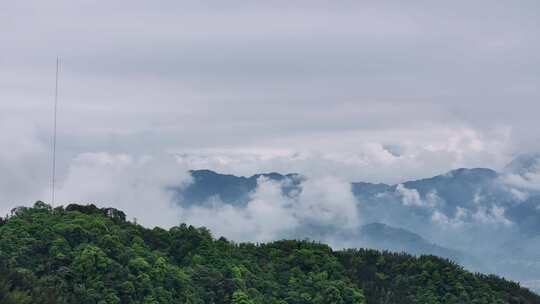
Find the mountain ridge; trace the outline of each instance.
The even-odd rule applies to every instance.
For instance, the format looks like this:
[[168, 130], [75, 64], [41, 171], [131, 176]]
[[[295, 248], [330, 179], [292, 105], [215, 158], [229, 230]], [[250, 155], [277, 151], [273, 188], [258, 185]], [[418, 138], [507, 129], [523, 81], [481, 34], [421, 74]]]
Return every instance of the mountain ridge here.
[[75, 205], [52, 207], [38, 201], [33, 207], [15, 209], [13, 215], [0, 223], [0, 302], [8, 304], [97, 303], [214, 303], [219, 304], [290, 303], [294, 304], [311, 303], [369, 304], [460, 303], [540, 304], [539, 296], [513, 282], [498, 277], [470, 273], [451, 261], [427, 255], [419, 257], [364, 249], [332, 250], [329, 246], [309, 241], [286, 240], [257, 244], [231, 242], [223, 238], [215, 239], [207, 229], [182, 224], [167, 230], [159, 228], [149, 229], [125, 220], [123, 211], [112, 208], [101, 208], [91, 205]]
[[[540, 260], [537, 253], [540, 248], [540, 195], [536, 192], [525, 189], [506, 182], [508, 171], [500, 172], [486, 168], [458, 168], [432, 177], [413, 180], [395, 184], [356, 182], [349, 183], [363, 223], [381, 223], [416, 234], [442, 248], [449, 249], [444, 254], [436, 253], [442, 256], [454, 258], [453, 251], [463, 253], [467, 268], [479, 271], [501, 274], [525, 282], [535, 282], [540, 279]], [[252, 174], [250, 187], [240, 188], [242, 196], [234, 195], [222, 199], [219, 188], [211, 196], [239, 208], [245, 208], [257, 188], [256, 178]], [[415, 253], [422, 252], [416, 249], [427, 247], [409, 245], [398, 248], [393, 247], [391, 242], [382, 241], [372, 247]], [[288, 185], [288, 190], [295, 189], [294, 195], [301, 193], [303, 182], [309, 178], [298, 174], [293, 174], [295, 183], [282, 183]], [[341, 239], [348, 243], [361, 244], [360, 226], [354, 235], [346, 231]], [[270, 180], [281, 181], [287, 178], [285, 174], [275, 173], [270, 176]], [[182, 201], [182, 206], [189, 208], [192, 204], [199, 205], [201, 201]], [[204, 193], [204, 173], [203, 178], [194, 184]], [[314, 229], [306, 227], [324, 236], [325, 227]], [[212, 197], [207, 195], [203, 201]], [[383, 234], [379, 237], [389, 237]], [[498, 234], [495, 239], [493, 233]]]

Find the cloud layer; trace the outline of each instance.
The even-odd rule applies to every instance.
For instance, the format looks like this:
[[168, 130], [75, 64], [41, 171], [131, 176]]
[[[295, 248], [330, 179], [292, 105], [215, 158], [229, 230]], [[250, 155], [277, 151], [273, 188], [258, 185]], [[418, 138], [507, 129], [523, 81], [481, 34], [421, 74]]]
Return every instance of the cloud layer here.
[[189, 205], [182, 207], [181, 214], [182, 221], [208, 227], [217, 234], [239, 241], [256, 241], [260, 242], [286, 238], [310, 238], [322, 240], [334, 241], [335, 233], [358, 229], [360, 222], [358, 204], [351, 191], [350, 184], [332, 177], [316, 179], [310, 179], [301, 183], [299, 190], [287, 195], [283, 193], [282, 189], [289, 181], [285, 180], [281, 182], [273, 181], [262, 177], [257, 180], [257, 188], [250, 196], [248, 203], [244, 206], [237, 206], [223, 203], [217, 199], [202, 205]]
[[423, 1], [414, 1], [404, 6], [390, 0], [373, 3], [362, 1], [310, 1], [251, 3], [236, 0], [221, 4], [193, 1], [160, 1], [159, 5], [142, 1], [117, 1], [113, 4], [93, 1], [57, 1], [49, 3], [34, 0], [23, 3], [5, 2], [0, 7], [2, 57], [0, 61], [0, 119], [15, 122], [14, 126], [4, 126], [2, 131], [12, 137], [29, 137], [26, 129], [35, 127], [42, 143], [48, 143], [54, 86], [54, 62], [57, 54], [63, 60], [60, 87], [60, 149], [69, 157], [64, 162], [86, 152], [128, 153], [151, 155], [171, 151], [190, 154], [211, 151], [219, 157], [227, 157], [227, 153], [253, 154], [262, 159], [251, 161], [241, 168], [243, 174], [265, 171], [295, 171], [318, 175], [332, 171], [348, 179], [396, 182], [409, 178], [431, 175], [459, 166], [477, 166], [502, 167], [514, 153], [539, 149], [536, 128], [538, 104], [538, 74], [540, 50], [537, 1], [523, 1], [517, 4], [500, 1], [453, 1], [444, 5]]

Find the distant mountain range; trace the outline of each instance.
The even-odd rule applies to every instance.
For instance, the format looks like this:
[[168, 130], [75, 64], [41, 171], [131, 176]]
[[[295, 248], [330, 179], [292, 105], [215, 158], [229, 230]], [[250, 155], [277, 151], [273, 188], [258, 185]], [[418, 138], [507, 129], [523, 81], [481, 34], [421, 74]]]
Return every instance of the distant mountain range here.
[[[528, 235], [535, 235], [540, 234], [540, 218], [539, 214], [540, 194], [532, 191], [512, 187], [503, 183], [503, 174], [490, 169], [479, 168], [469, 169], [461, 168], [434, 177], [406, 182], [396, 185], [355, 182], [351, 183], [352, 192], [359, 200], [368, 203], [365, 207], [375, 213], [381, 208], [387, 208], [399, 199], [398, 187], [416, 192], [419, 200], [437, 200], [429, 203], [439, 203], [438, 211], [448, 218], [456, 218], [459, 212], [465, 211], [473, 215], [480, 206], [489, 212], [494, 206], [504, 208], [504, 215], [511, 222], [517, 225], [521, 232]], [[210, 170], [191, 170], [194, 182], [178, 194], [184, 204], [199, 204], [212, 199], [218, 199], [226, 204], [237, 205], [245, 205], [249, 200], [250, 194], [257, 188], [257, 180], [262, 177], [276, 181], [290, 180], [282, 190], [286, 194], [292, 190], [301, 187], [301, 182], [306, 178], [299, 174], [288, 174], [270, 173], [258, 174], [248, 177], [221, 174]], [[376, 215], [368, 220], [377, 222]], [[418, 215], [421, 210], [412, 210]]]
[[[437, 176], [395, 184], [352, 182], [350, 189], [357, 201], [363, 224], [357, 234], [351, 236], [356, 244], [373, 248], [407, 252], [413, 254], [432, 254], [460, 261], [477, 270], [505, 275], [521, 281], [537, 281], [540, 276], [540, 227], [540, 193], [537, 188], [513, 182], [517, 177], [530, 184], [540, 168], [540, 156], [536, 155], [519, 156], [500, 172], [484, 168], [460, 168]], [[298, 174], [263, 173], [247, 177], [222, 174], [209, 170], [193, 170], [191, 174], [194, 182], [187, 187], [177, 191], [179, 203], [185, 206], [199, 206], [213, 200], [237, 207], [246, 206], [257, 187], [260, 178], [281, 182], [283, 195], [302, 191], [302, 183], [309, 178]]]
[[513, 159], [504, 169], [504, 171], [512, 174], [525, 175], [531, 173], [538, 173], [540, 170], [540, 153], [534, 153], [530, 154], [526, 154], [520, 155]]
[[[475, 216], [480, 220], [502, 220], [502, 218], [489, 218], [489, 216], [502, 216], [514, 225], [525, 235], [533, 236], [540, 234], [540, 215], [539, 211], [540, 201], [540, 195], [535, 191], [524, 189], [505, 183], [505, 174], [489, 169], [478, 168], [472, 169], [465, 169], [461, 168], [444, 174], [429, 178], [405, 182], [399, 185], [374, 184], [366, 183], [353, 183], [352, 190], [359, 199], [370, 202], [385, 200], [397, 192], [399, 186], [418, 193], [418, 198], [422, 200], [437, 200], [429, 203], [438, 203], [437, 210], [449, 219], [456, 219], [465, 214]], [[504, 214], [489, 213], [498, 208], [496, 212], [504, 210]], [[482, 214], [488, 218], [481, 218]], [[467, 220], [463, 218], [459, 220]]]
[[430, 242], [424, 238], [417, 234], [402, 228], [396, 228], [380, 223], [371, 223], [361, 227], [360, 238], [365, 247], [382, 250], [386, 250], [396, 252], [404, 252], [416, 255], [424, 255], [428, 254], [442, 257], [453, 260], [460, 263], [464, 261], [464, 255], [459, 251], [443, 247]]
[[[262, 177], [275, 181], [291, 180], [283, 189], [284, 194], [289, 193], [292, 189], [300, 187], [301, 181], [305, 178], [298, 174], [289, 174], [283, 175], [275, 172], [255, 175], [248, 177], [220, 174], [210, 170], [195, 170], [191, 172], [194, 182], [182, 192], [183, 204], [199, 204], [214, 199], [219, 199], [222, 203], [238, 206], [243, 206], [250, 200], [250, 194], [257, 188], [257, 180]], [[360, 227], [359, 241], [367, 247], [398, 252], [405, 252], [418, 255], [423, 254], [431, 254], [451, 259], [459, 262], [463, 261], [463, 254], [456, 250], [450, 249], [434, 244], [417, 234], [402, 228], [396, 228], [380, 223], [372, 223]], [[366, 194], [374, 194], [390, 190], [392, 186], [381, 184], [353, 183], [354, 194], [359, 197]]]
[[284, 175], [277, 173], [273, 173], [257, 174], [250, 177], [237, 176], [233, 175], [220, 174], [210, 170], [194, 170], [190, 172], [194, 182], [184, 189], [180, 194], [184, 203], [195, 204], [207, 201], [213, 198], [217, 198], [227, 204], [238, 205], [242, 205], [248, 202], [249, 196], [257, 187], [257, 180], [262, 177], [277, 181], [288, 179], [292, 181], [291, 187], [285, 187], [284, 190], [286, 193], [293, 187], [298, 186], [303, 177], [297, 174], [290, 174]]

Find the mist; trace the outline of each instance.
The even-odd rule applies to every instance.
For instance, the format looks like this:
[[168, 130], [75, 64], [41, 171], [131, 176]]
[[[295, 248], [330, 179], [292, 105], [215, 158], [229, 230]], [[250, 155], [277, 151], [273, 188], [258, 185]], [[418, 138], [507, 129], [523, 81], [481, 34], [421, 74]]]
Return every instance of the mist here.
[[[56, 205], [74, 203], [120, 208], [130, 219], [147, 226], [171, 227], [182, 222], [210, 228], [215, 236], [224, 236], [232, 240], [262, 242], [285, 238], [308, 238], [329, 243], [335, 248], [364, 246], [358, 232], [363, 225], [376, 222], [412, 231], [434, 243], [471, 254], [467, 268], [506, 275], [526, 282], [540, 269], [535, 253], [540, 251], [537, 225], [540, 214], [540, 164], [506, 166], [518, 156], [540, 152], [538, 121], [540, 90], [540, 7], [538, 1], [453, 1], [445, 3], [417, 0], [403, 5], [396, 1], [279, 1], [250, 3], [234, 0], [216, 4], [200, 1], [116, 1], [104, 5], [95, 1], [29, 1], [0, 2], [0, 146], [0, 215], [8, 214], [12, 208], [40, 200], [50, 203], [55, 59], [60, 56]], [[289, 181], [260, 180], [244, 205], [230, 205], [217, 198], [193, 204], [180, 200], [182, 191], [194, 182], [189, 170], [208, 169], [246, 177], [263, 172], [298, 173], [305, 177], [290, 194], [283, 191]], [[416, 189], [407, 182], [443, 174], [459, 168], [489, 168], [501, 173], [495, 181], [470, 190], [472, 197], [461, 197], [462, 187], [451, 188], [455, 197], [432, 188]], [[369, 196], [359, 197], [350, 182], [386, 183], [389, 189]]]

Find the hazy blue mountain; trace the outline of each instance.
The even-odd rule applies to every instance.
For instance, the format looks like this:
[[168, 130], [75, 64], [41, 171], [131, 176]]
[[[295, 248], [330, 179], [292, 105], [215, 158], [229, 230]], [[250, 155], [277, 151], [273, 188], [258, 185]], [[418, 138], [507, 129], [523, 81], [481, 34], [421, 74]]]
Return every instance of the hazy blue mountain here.
[[518, 224], [520, 231], [527, 236], [540, 236], [540, 195], [534, 195], [523, 201], [510, 206], [506, 210], [506, 215], [511, 219]]
[[[480, 168], [470, 169], [460, 168], [444, 174], [428, 178], [403, 182], [401, 185], [407, 189], [417, 191], [421, 199], [426, 199], [429, 195], [436, 196], [440, 201], [439, 210], [451, 218], [456, 211], [456, 207], [468, 208], [478, 203], [479, 198], [491, 203], [509, 199], [511, 195], [500, 190], [497, 185], [499, 174], [493, 170]], [[380, 208], [388, 208], [388, 205], [402, 204], [396, 196], [398, 185], [378, 184], [359, 182], [354, 182], [352, 185], [352, 191], [357, 198], [362, 201], [372, 205], [367, 207]], [[409, 211], [420, 217], [422, 212], [426, 210], [411, 210]], [[375, 208], [372, 212], [378, 212]], [[430, 214], [425, 214], [425, 216], [430, 216]]]
[[[195, 182], [182, 192], [186, 202], [201, 202], [213, 197], [219, 197], [223, 202], [233, 204], [246, 201], [250, 192], [255, 190], [258, 177], [265, 177], [272, 180], [279, 181], [289, 178], [298, 185], [302, 178], [297, 174], [290, 174], [270, 173], [258, 174], [248, 177], [222, 174], [209, 170], [194, 170], [190, 172]], [[453, 205], [473, 200], [480, 190], [491, 190], [493, 181], [497, 180], [498, 174], [494, 170], [478, 168], [476, 169], [457, 169], [444, 174], [429, 178], [401, 183], [408, 189], [416, 189], [423, 196], [435, 190], [439, 196], [449, 203]], [[352, 182], [352, 191], [356, 196], [366, 198], [382, 193], [395, 191], [397, 186], [380, 183]]]
[[[494, 187], [494, 183], [498, 177], [498, 173], [490, 169], [478, 168], [470, 169], [460, 168], [462, 169], [453, 170], [445, 174], [429, 178], [413, 181], [404, 182], [403, 186], [410, 189], [416, 189], [423, 197], [431, 192], [435, 191], [437, 195], [446, 202], [447, 207], [452, 207], [462, 205], [467, 205], [475, 202], [475, 197], [483, 196], [486, 199], [493, 200], [492, 193], [498, 190]], [[486, 196], [490, 196], [488, 199]]]
[[[519, 190], [524, 195], [523, 199], [516, 196], [514, 192], [518, 190], [504, 184], [503, 175], [493, 170], [480, 168], [468, 169], [461, 168], [441, 175], [428, 178], [404, 182], [400, 184], [407, 189], [417, 191], [420, 199], [427, 200], [430, 196], [438, 198], [437, 210], [449, 218], [454, 218], [459, 207], [470, 215], [482, 209], [487, 210], [494, 207], [503, 207], [505, 217], [513, 223], [523, 233], [529, 235], [540, 235], [540, 194], [533, 191]], [[415, 221], [427, 220], [432, 214], [430, 210], [415, 208], [401, 208], [402, 202], [397, 190], [398, 185], [377, 184], [357, 182], [352, 184], [353, 193], [361, 201], [365, 203], [364, 208], [366, 212], [373, 215], [372, 220], [376, 221], [379, 214], [384, 213], [393, 218], [404, 217], [403, 212], [408, 212], [407, 219], [416, 217]]]
[[211, 199], [218, 199], [227, 204], [238, 205], [243, 205], [248, 202], [250, 193], [256, 189], [257, 184], [257, 180], [261, 177], [276, 181], [281, 181], [285, 179], [291, 180], [291, 185], [288, 187], [284, 187], [283, 191], [287, 193], [296, 185], [300, 182], [301, 178], [298, 174], [291, 174], [283, 175], [275, 172], [271, 173], [258, 174], [248, 177], [239, 176], [224, 174], [220, 174], [210, 170], [190, 170], [194, 182], [181, 192], [181, 198], [186, 205], [203, 203]]
[[[540, 204], [540, 195], [528, 194], [524, 201], [519, 201], [506, 185], [501, 183], [501, 175], [492, 169], [476, 168], [470, 169], [462, 168], [443, 174], [428, 178], [404, 182], [400, 185], [409, 191], [416, 191], [420, 200], [437, 199], [437, 211], [449, 218], [454, 218], [459, 209], [465, 210], [470, 216], [479, 210], [488, 210], [495, 207], [504, 208], [504, 216], [510, 221], [525, 235], [540, 235], [540, 218], [538, 211]], [[276, 181], [287, 180], [283, 188], [283, 193], [287, 194], [293, 189], [301, 190], [301, 183], [304, 179], [301, 175], [273, 173], [258, 174], [248, 177], [222, 174], [207, 170], [192, 170], [193, 183], [179, 193], [179, 201], [186, 206], [203, 204], [212, 199], [218, 199], [224, 203], [239, 206], [245, 205], [249, 200], [250, 196], [257, 187], [257, 180], [262, 177]], [[404, 205], [398, 191], [398, 185], [378, 184], [362, 182], [353, 182], [351, 186], [352, 192], [357, 197], [362, 210], [364, 219], [373, 222], [386, 222], [395, 227], [400, 227], [419, 232], [420, 226], [430, 221], [434, 210], [427, 208], [412, 208]], [[508, 167], [516, 167], [518, 163], [528, 166], [533, 162], [528, 158], [519, 160]]]
[[[462, 168], [429, 178], [403, 182], [401, 185], [407, 189], [417, 191], [420, 199], [426, 199], [431, 195], [438, 199], [438, 211], [450, 218], [454, 217], [459, 207], [472, 213], [482, 207], [487, 209], [497, 206], [504, 207], [506, 216], [513, 222], [526, 234], [540, 234], [540, 219], [537, 215], [537, 209], [540, 204], [540, 195], [529, 195], [525, 201], [520, 201], [511, 193], [507, 187], [501, 184], [501, 175], [494, 170], [482, 168], [476, 168], [470, 169]], [[178, 192], [180, 201], [185, 205], [200, 205], [212, 199], [218, 199], [224, 203], [239, 206], [243, 206], [249, 201], [250, 195], [257, 188], [257, 180], [261, 177], [276, 181], [288, 180], [283, 189], [283, 193], [287, 194], [293, 189], [301, 189], [301, 183], [304, 178], [298, 174], [290, 174], [270, 173], [258, 174], [248, 177], [222, 174], [209, 170], [192, 170], [193, 183], [183, 190]], [[363, 205], [364, 210], [368, 220], [378, 222], [379, 213], [383, 213], [395, 221], [391, 221], [394, 226], [405, 226], [397, 219], [404, 216], [403, 212], [407, 212], [406, 220], [422, 221], [432, 216], [431, 211], [417, 208], [404, 208], [397, 192], [398, 185], [391, 185], [380, 183], [352, 182], [351, 187], [353, 193]]]
[[[495, 171], [490, 169], [480, 168], [466, 169], [468, 168], [460, 168], [443, 174], [428, 178], [403, 182], [402, 184], [405, 188], [417, 190], [421, 197], [425, 197], [431, 193], [435, 194], [444, 201], [443, 208], [453, 210], [456, 206], [467, 207], [465, 206], [478, 203], [480, 199], [492, 202], [511, 199], [510, 195], [500, 189], [498, 182], [500, 175]], [[391, 185], [384, 190], [383, 186], [378, 186], [381, 190], [393, 192], [396, 191], [397, 185]]]
[[351, 185], [353, 194], [357, 197], [363, 199], [369, 198], [378, 194], [393, 190], [396, 189], [390, 185], [382, 183], [376, 183], [378, 184], [373, 183], [361, 182], [353, 182]]
[[447, 258], [458, 262], [462, 262], [464, 257], [462, 253], [456, 250], [446, 248], [430, 242], [421, 236], [405, 229], [392, 227], [381, 223], [374, 223], [365, 225], [361, 228], [360, 237], [363, 244], [370, 248], [386, 250], [397, 252], [405, 252], [416, 255], [429, 254]]
[[[209, 170], [192, 170], [193, 183], [182, 192], [183, 205], [198, 205], [212, 199], [220, 199], [223, 203], [238, 206], [246, 204], [249, 200], [250, 195], [256, 188], [258, 178], [263, 177], [276, 181], [281, 181], [288, 179], [291, 183], [286, 183], [283, 191], [285, 195], [292, 189], [298, 189], [303, 178], [297, 174], [286, 174], [272, 173], [258, 174], [248, 177], [222, 174]], [[381, 223], [372, 223], [361, 227], [358, 235], [360, 239], [356, 240], [371, 248], [382, 249], [400, 252], [407, 252], [413, 254], [431, 254], [448, 258], [458, 261], [462, 261], [462, 254], [457, 251], [431, 243], [419, 235], [403, 228], [395, 228]], [[363, 183], [352, 183], [353, 193], [358, 197], [369, 197], [387, 191], [395, 191], [395, 185]], [[319, 226], [312, 229], [320, 229]]]
[[[436, 176], [394, 184], [351, 182], [351, 189], [358, 202], [359, 216], [364, 223], [374, 223], [363, 226], [356, 232], [343, 232], [343, 241], [373, 248], [407, 252], [414, 254], [432, 254], [460, 261], [472, 269], [507, 276], [524, 282], [536, 282], [540, 279], [540, 246], [540, 194], [505, 183], [506, 174], [525, 174], [537, 171], [538, 157], [529, 156], [519, 158], [507, 166], [503, 172], [482, 168], [461, 168]], [[293, 188], [302, 192], [302, 182], [305, 178], [297, 174], [282, 174], [278, 173], [258, 174], [248, 177], [221, 174], [208, 170], [191, 171], [194, 182], [184, 191], [179, 191], [179, 201], [185, 206], [205, 204], [208, 200], [218, 199], [225, 203], [240, 207], [246, 204], [257, 187], [257, 179], [263, 177], [276, 181], [285, 181], [282, 191], [286, 196]], [[329, 235], [337, 231], [325, 231], [330, 227], [320, 226], [299, 227], [299, 233], [306, 236]], [[466, 224], [458, 229], [443, 226], [432, 219], [436, 211], [450, 225]], [[406, 205], [404, 191], [418, 201], [416, 205]], [[504, 224], [491, 225], [490, 221], [507, 220]], [[456, 220], [461, 211], [465, 216]], [[530, 283], [530, 287], [536, 288], [534, 284]]]
[[537, 172], [540, 171], [540, 153], [535, 153], [531, 154], [526, 154], [520, 155], [513, 159], [504, 169], [505, 172], [510, 173], [522, 175], [533, 172]]

